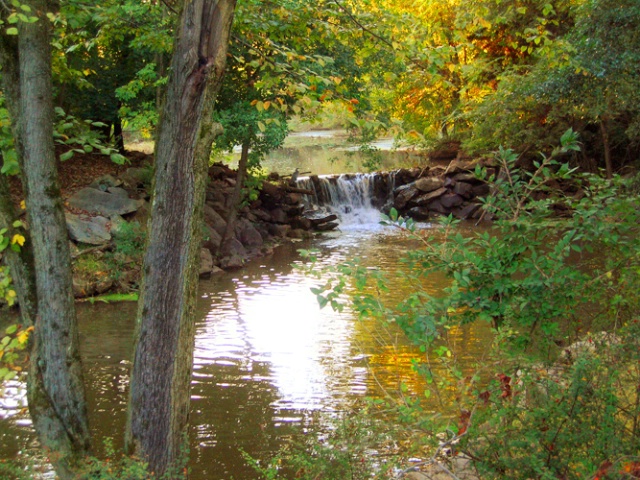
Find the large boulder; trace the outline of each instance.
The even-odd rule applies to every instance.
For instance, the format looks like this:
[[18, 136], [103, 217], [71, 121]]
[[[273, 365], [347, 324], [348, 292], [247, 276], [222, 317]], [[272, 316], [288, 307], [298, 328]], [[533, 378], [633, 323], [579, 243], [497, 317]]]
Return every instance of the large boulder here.
[[141, 200], [135, 200], [122, 196], [87, 187], [80, 190], [68, 199], [69, 206], [91, 213], [95, 213], [107, 217], [115, 215], [122, 215], [134, 212], [140, 208], [144, 202]]
[[395, 197], [394, 200], [394, 207], [398, 210], [403, 210], [413, 197], [415, 197], [419, 192], [414, 183], [411, 183], [397, 188], [394, 192]]
[[106, 217], [98, 216], [93, 217], [87, 216], [82, 216], [69, 213], [65, 213], [65, 218], [68, 232], [71, 239], [77, 242], [94, 245], [103, 245], [107, 243], [111, 240], [111, 235], [109, 229], [109, 221]]
[[246, 247], [258, 247], [263, 245], [264, 241], [261, 234], [258, 231], [253, 225], [253, 224], [246, 219], [240, 219], [236, 225], [236, 238]]
[[212, 207], [209, 204], [205, 203], [204, 208], [204, 219], [206, 224], [208, 225], [220, 235], [224, 235], [226, 229], [227, 223], [223, 217]]

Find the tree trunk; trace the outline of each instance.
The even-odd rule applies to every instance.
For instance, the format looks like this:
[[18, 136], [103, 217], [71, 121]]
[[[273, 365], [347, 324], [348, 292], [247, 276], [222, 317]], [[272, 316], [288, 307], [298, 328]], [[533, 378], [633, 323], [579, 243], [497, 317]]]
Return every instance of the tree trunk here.
[[53, 114], [50, 45], [50, 23], [45, 15], [50, 8], [46, 0], [34, 0], [28, 3], [34, 15], [40, 17], [36, 23], [19, 22], [19, 127], [23, 160], [22, 170], [31, 239], [33, 245], [38, 305], [38, 311], [33, 338], [30, 375], [38, 387], [29, 389], [29, 407], [33, 422], [43, 447], [51, 452], [50, 457], [60, 478], [72, 478], [75, 462], [91, 450], [81, 365], [78, 350], [78, 338], [72, 286], [68, 239], [59, 188], [53, 140]]
[[603, 118], [600, 122], [600, 129], [602, 138], [604, 154], [607, 179], [611, 179], [613, 176], [613, 169], [612, 164], [610, 144], [609, 135], [607, 124], [607, 119]]
[[188, 420], [194, 339], [194, 307], [196, 294], [206, 174], [212, 137], [213, 122], [211, 116], [203, 117], [210, 110], [204, 103], [212, 102], [220, 87], [236, 0], [186, 0], [178, 28], [170, 74], [156, 145], [155, 186], [137, 321], [136, 345], [131, 380], [126, 440], [127, 450], [140, 456], [149, 463], [149, 469], [160, 475], [177, 468]]
[[242, 143], [241, 155], [238, 166], [236, 178], [236, 183], [230, 199], [227, 206], [228, 210], [226, 221], [227, 222], [224, 234], [220, 243], [219, 251], [223, 250], [228, 241], [230, 240], [234, 233], [237, 216], [242, 194], [242, 188], [246, 178], [249, 150], [249, 142]]
[[[2, 85], [5, 101], [12, 123], [12, 134], [14, 138], [14, 146], [17, 152], [19, 162], [22, 163], [23, 152], [19, 126], [19, 105], [20, 93], [18, 45], [16, 37], [0, 33], [0, 65], [2, 65]], [[35, 322], [37, 307], [35, 280], [35, 270], [33, 262], [33, 254], [30, 242], [26, 242], [18, 253], [9, 248], [4, 252], [16, 290], [22, 324], [29, 327]], [[11, 238], [14, 233], [12, 225], [18, 217], [11, 200], [7, 175], [0, 174], [0, 229], [9, 228], [8, 234]], [[28, 237], [28, 232], [21, 233]]]

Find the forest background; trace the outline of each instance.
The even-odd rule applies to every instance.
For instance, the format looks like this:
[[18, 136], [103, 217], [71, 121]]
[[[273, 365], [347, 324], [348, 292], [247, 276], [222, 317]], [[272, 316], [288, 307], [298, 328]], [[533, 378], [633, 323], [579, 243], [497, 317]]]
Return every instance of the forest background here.
[[[277, 146], [290, 119], [339, 119], [363, 145], [384, 133], [423, 149], [458, 148], [478, 158], [496, 151], [495, 160], [514, 175], [489, 179], [496, 193], [486, 207], [496, 213], [503, 240], [479, 239], [471, 245], [453, 235], [457, 247], [430, 254], [419, 262], [423, 274], [433, 267], [449, 272], [454, 281], [445, 304], [419, 297], [404, 305], [406, 331], [419, 343], [431, 342], [429, 318], [437, 325], [452, 320], [453, 312], [488, 320], [522, 352], [530, 353], [523, 328], [556, 341], [564, 320], [577, 318], [595, 297], [613, 326], [629, 328], [636, 319], [637, 249], [635, 238], [637, 188], [613, 176], [636, 170], [640, 135], [639, 101], [640, 5], [631, 0], [501, 1], [328, 1], [216, 1], [156, 2], [20, 1], [2, 2], [1, 58], [2, 62], [0, 245], [10, 266], [0, 269], [0, 292], [8, 304], [20, 300], [23, 328], [9, 331], [3, 356], [26, 343], [32, 330], [30, 407], [36, 428], [60, 476], [73, 478], [91, 448], [87, 432], [73, 308], [69, 284], [70, 259], [64, 241], [50, 233], [63, 231], [55, 168], [57, 161], [73, 161], [73, 153], [98, 151], [122, 163], [125, 134], [156, 138], [155, 197], [145, 263], [145, 289], [140, 301], [139, 338], [148, 340], [168, 326], [172, 341], [148, 356], [157, 343], [138, 343], [132, 388], [128, 443], [129, 453], [138, 453], [158, 474], [174, 471], [187, 415], [192, 336], [188, 322], [195, 279], [192, 243], [197, 245], [200, 184], [215, 138], [214, 119], [233, 131], [233, 114], [242, 116], [234, 142], [250, 148], [265, 138]], [[495, 476], [522, 470], [523, 445], [543, 444], [541, 455], [530, 461], [531, 475], [597, 476], [597, 472], [636, 468], [638, 429], [638, 394], [628, 393], [634, 377], [619, 385], [581, 385], [578, 379], [621, 379], [620, 368], [608, 376], [579, 373], [569, 371], [576, 395], [546, 396], [536, 408], [500, 402], [486, 425], [538, 426], [522, 430], [540, 435], [517, 445], [469, 454]], [[559, 442], [586, 391], [596, 391], [585, 400], [586, 426], [600, 422], [594, 400], [605, 401], [612, 423], [604, 438], [621, 438], [613, 452], [598, 436], [599, 455], [571, 457], [584, 433], [572, 433], [561, 456]], [[568, 202], [568, 221], [549, 219], [549, 199], [535, 196], [561, 180], [582, 182], [586, 197]], [[585, 276], [579, 266], [566, 271], [569, 253], [606, 246], [606, 263]], [[6, 186], [9, 174], [23, 177], [29, 231], [20, 220]], [[165, 271], [160, 267], [162, 235], [169, 231], [186, 240]], [[170, 231], [163, 224], [167, 195], [176, 195], [181, 199]], [[155, 420], [167, 428], [160, 443], [147, 432]], [[634, 334], [622, 331], [621, 351], [631, 356]], [[164, 405], [158, 418], [149, 418], [145, 400]], [[589, 363], [590, 372], [616, 367], [597, 358]], [[181, 278], [165, 290], [155, 290], [160, 278]], [[495, 385], [501, 396], [515, 387], [501, 379]], [[535, 271], [544, 272], [537, 283], [519, 284]], [[360, 305], [369, 315], [375, 311], [365, 295]], [[162, 392], [150, 385], [165, 372]], [[391, 216], [390, 220], [411, 231], [411, 224]], [[168, 305], [172, 312], [161, 318], [156, 313]], [[545, 425], [541, 418], [557, 419], [556, 427]], [[10, 360], [3, 375], [16, 374]], [[220, 136], [220, 149], [228, 145], [228, 137]], [[411, 309], [429, 304], [428, 313]], [[190, 145], [187, 152], [176, 150], [176, 145]], [[552, 259], [544, 267], [536, 258]]]

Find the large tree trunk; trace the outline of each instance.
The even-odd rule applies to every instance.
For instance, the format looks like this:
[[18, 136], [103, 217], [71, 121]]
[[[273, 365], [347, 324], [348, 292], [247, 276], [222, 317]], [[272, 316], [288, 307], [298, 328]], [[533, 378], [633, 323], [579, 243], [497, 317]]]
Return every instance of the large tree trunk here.
[[50, 47], [50, 24], [45, 15], [50, 8], [46, 0], [34, 0], [28, 3], [34, 15], [40, 17], [36, 23], [19, 22], [19, 136], [21, 140], [23, 177], [31, 240], [33, 245], [38, 305], [37, 319], [33, 339], [30, 376], [34, 377], [29, 389], [29, 406], [34, 425], [43, 447], [51, 452], [50, 458], [61, 478], [72, 478], [75, 462], [91, 450], [81, 365], [78, 350], [78, 339], [72, 286], [68, 239], [59, 188], [53, 140], [53, 115]]
[[205, 118], [203, 111], [211, 111], [203, 103], [213, 101], [221, 83], [236, 0], [186, 0], [178, 29], [168, 85], [156, 145], [155, 184], [137, 323], [137, 337], [131, 381], [126, 443], [129, 452], [137, 454], [149, 463], [149, 469], [159, 474], [169, 471], [179, 462], [188, 419], [194, 338], [194, 313], [206, 175], [213, 126], [211, 114]]

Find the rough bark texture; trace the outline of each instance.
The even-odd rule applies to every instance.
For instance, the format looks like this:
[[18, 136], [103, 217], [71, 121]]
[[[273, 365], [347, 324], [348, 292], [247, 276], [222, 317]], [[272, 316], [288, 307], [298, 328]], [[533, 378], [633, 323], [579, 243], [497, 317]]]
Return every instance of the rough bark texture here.
[[53, 141], [53, 113], [49, 35], [50, 25], [44, 14], [50, 9], [46, 0], [34, 0], [29, 3], [32, 11], [40, 17], [39, 21], [32, 23], [21, 22], [19, 26], [19, 123], [23, 162], [23, 174], [30, 231], [34, 254], [38, 311], [33, 341], [30, 376], [37, 377], [29, 392], [29, 407], [35, 427], [44, 448], [51, 451], [50, 457], [60, 477], [71, 478], [75, 461], [90, 451], [90, 444], [82, 373], [79, 355], [75, 310], [71, 284], [70, 256], [64, 216], [59, 190]]
[[156, 147], [155, 186], [144, 266], [144, 277], [139, 304], [136, 344], [132, 374], [127, 429], [127, 449], [148, 461], [150, 470], [160, 474], [171, 470], [179, 459], [188, 420], [194, 337], [193, 309], [195, 302], [207, 163], [211, 145], [213, 125], [210, 114], [206, 119], [203, 112], [211, 110], [204, 103], [212, 102], [220, 86], [236, 0], [187, 0], [182, 11]]
[[[20, 97], [19, 66], [19, 61], [17, 37], [4, 34], [0, 35], [0, 64], [2, 68], [2, 88], [4, 93], [5, 103], [12, 121], [12, 131], [14, 139], [14, 144], [18, 154], [19, 161], [22, 162], [22, 145], [19, 126], [19, 101]], [[16, 289], [22, 324], [31, 326], [35, 320], [37, 304], [35, 281], [35, 271], [33, 263], [33, 256], [30, 242], [26, 242], [19, 253], [7, 248], [4, 254]], [[0, 229], [9, 228], [8, 236], [13, 236], [12, 224], [18, 217], [11, 200], [7, 176], [0, 173]], [[26, 232], [21, 233], [28, 236]]]

